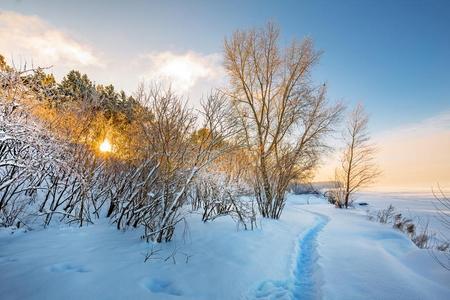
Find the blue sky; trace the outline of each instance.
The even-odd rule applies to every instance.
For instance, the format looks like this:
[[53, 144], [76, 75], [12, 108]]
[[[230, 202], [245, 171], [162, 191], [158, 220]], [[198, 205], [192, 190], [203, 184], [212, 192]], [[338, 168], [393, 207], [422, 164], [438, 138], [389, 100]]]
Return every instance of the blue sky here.
[[313, 38], [317, 48], [325, 52], [315, 72], [317, 82], [327, 81], [330, 98], [350, 102], [363, 101], [372, 116], [371, 124], [374, 130], [384, 129], [408, 122], [413, 122], [450, 109], [450, 1], [399, 0], [395, 1], [205, 1], [65, 1], [23, 0], [18, 1], [2, 1], [0, 8], [26, 14], [37, 15], [55, 27], [70, 33], [78, 39], [91, 45], [117, 60], [126, 60], [149, 51], [170, 51], [179, 53], [191, 50], [202, 54], [221, 53], [223, 38], [238, 28], [246, 28], [264, 25], [269, 19], [279, 24], [282, 30], [282, 38], [285, 43], [293, 38], [301, 39], [307, 35]]
[[[160, 75], [164, 76], [175, 70], [185, 72], [177, 77], [181, 89], [189, 94], [194, 101], [214, 86], [225, 83], [225, 74], [220, 70], [223, 40], [235, 30], [263, 26], [268, 20], [278, 23], [282, 32], [281, 43], [285, 44], [294, 38], [300, 40], [306, 36], [313, 38], [317, 49], [325, 51], [314, 73], [315, 83], [327, 82], [330, 100], [342, 100], [350, 106], [356, 102], [363, 102], [371, 117], [370, 126], [374, 135], [397, 136], [392, 131], [403, 133], [428, 123], [427, 131], [421, 129], [422, 139], [417, 134], [417, 142], [433, 133], [437, 123], [440, 139], [450, 137], [450, 21], [450, 1], [425, 0], [295, 1], [89, 1], [2, 0], [0, 6], [0, 53], [17, 61], [32, 61], [36, 64], [53, 66], [52, 71], [60, 77], [73, 67], [79, 69], [99, 83], [113, 83], [118, 87], [132, 92], [141, 79], [153, 80]], [[435, 145], [450, 153], [449, 143]], [[444, 167], [450, 169], [450, 154]]]

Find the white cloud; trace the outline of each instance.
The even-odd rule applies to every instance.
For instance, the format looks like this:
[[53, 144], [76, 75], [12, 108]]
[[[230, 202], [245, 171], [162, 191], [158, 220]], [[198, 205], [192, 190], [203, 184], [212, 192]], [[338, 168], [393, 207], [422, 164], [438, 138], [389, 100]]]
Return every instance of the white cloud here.
[[142, 72], [141, 79], [147, 81], [151, 81], [166, 84], [171, 84], [171, 86], [177, 93], [185, 94], [193, 91], [193, 89], [218, 87], [223, 82], [224, 76], [224, 70], [221, 61], [221, 55], [216, 53], [207, 55], [203, 55], [192, 51], [180, 54], [175, 53], [168, 51], [163, 52], [152, 52], [141, 57], [141, 62], [144, 66], [146, 71]]
[[0, 10], [0, 53], [10, 62], [12, 58], [18, 68], [25, 62], [35, 66], [48, 67], [53, 66], [49, 72], [54, 73], [57, 79], [61, 79], [70, 69], [76, 69], [86, 73], [94, 80], [100, 83], [114, 83], [118, 89], [125, 89], [129, 92], [134, 91], [140, 81], [154, 82], [166, 85], [171, 84], [174, 91], [189, 98], [192, 105], [197, 106], [200, 99], [208, 93], [211, 89], [223, 86], [226, 81], [225, 71], [222, 65], [222, 55], [218, 53], [202, 54], [193, 51], [179, 52], [165, 51], [148, 53], [131, 60], [117, 58], [107, 52], [100, 55], [91, 46], [76, 39], [65, 31], [50, 24], [38, 16], [21, 14], [16, 12]]
[[25, 15], [9, 11], [0, 11], [0, 51], [5, 57], [27, 61], [28, 63], [32, 60], [35, 65], [44, 66], [56, 65], [69, 67], [84, 66], [101, 66], [102, 64], [100, 60], [88, 46], [77, 41], [64, 32], [57, 29], [37, 16]]

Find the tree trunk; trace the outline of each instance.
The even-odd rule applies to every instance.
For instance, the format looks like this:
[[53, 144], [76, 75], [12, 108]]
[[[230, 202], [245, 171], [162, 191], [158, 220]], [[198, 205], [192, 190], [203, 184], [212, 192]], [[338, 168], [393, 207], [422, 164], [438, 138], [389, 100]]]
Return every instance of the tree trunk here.
[[349, 193], [347, 190], [345, 197], [345, 203], [344, 201], [345, 204], [345, 208], [348, 208], [349, 194]]
[[261, 212], [262, 216], [267, 218], [267, 217], [271, 218], [271, 212], [273, 208], [272, 202], [273, 202], [270, 184], [267, 172], [265, 158], [264, 159], [264, 154], [262, 154], [260, 160], [260, 165], [261, 163], [260, 169], [264, 192], [264, 197], [260, 197], [263, 199], [262, 211]]

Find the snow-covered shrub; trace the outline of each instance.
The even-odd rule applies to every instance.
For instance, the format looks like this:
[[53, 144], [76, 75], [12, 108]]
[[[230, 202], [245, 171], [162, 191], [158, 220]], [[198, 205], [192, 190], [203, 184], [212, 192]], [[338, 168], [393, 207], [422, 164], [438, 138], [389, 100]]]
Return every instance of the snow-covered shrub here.
[[426, 249], [430, 248], [430, 235], [425, 231], [415, 236], [414, 236], [412, 240], [416, 246], [422, 249]]
[[[329, 203], [334, 205], [338, 208], [343, 208], [345, 204], [344, 205], [344, 200], [346, 195], [344, 187], [341, 182], [335, 181], [334, 184], [333, 188], [330, 189], [325, 192], [324, 195], [327, 199]], [[354, 199], [353, 198], [353, 194], [352, 194], [348, 196], [347, 206], [352, 207]]]
[[135, 227], [144, 226], [146, 233], [155, 229], [156, 221], [160, 214], [160, 208], [158, 204], [158, 188], [156, 184], [158, 177], [158, 164], [150, 158], [146, 161], [141, 162], [138, 166], [134, 167], [126, 165], [116, 165], [116, 170], [110, 170], [111, 174], [109, 181], [108, 199], [110, 201], [107, 215], [116, 225], [118, 229], [123, 229], [129, 226]]
[[395, 208], [391, 205], [389, 205], [387, 209], [381, 210], [377, 213], [377, 221], [381, 223], [385, 224], [389, 222], [392, 222], [395, 212]]
[[99, 171], [100, 163], [92, 152], [82, 145], [70, 143], [58, 138], [31, 113], [34, 103], [32, 94], [36, 92], [30, 82], [24, 83], [31, 75], [34, 70], [18, 72], [12, 69], [0, 73], [0, 219], [1, 226], [22, 225], [31, 222], [41, 222], [45, 225], [49, 225], [54, 216], [58, 215], [60, 221], [75, 222], [81, 225], [91, 219], [91, 207], [96, 207], [95, 203], [98, 199], [96, 184], [99, 182], [99, 176], [103, 173]]
[[324, 192], [324, 196], [330, 204], [331, 204], [335, 205], [336, 201], [336, 200], [333, 194], [330, 190], [328, 190]]
[[11, 226], [17, 221], [26, 224], [33, 216], [34, 221], [42, 220], [44, 225], [49, 225], [54, 215], [58, 215], [60, 219], [81, 224], [91, 219], [91, 207], [95, 207], [95, 203], [98, 199], [96, 184], [101, 173], [98, 169], [99, 164], [92, 153], [82, 146], [69, 144], [57, 139], [22, 108], [21, 104], [0, 99], [0, 213], [2, 226]]
[[423, 249], [429, 249], [433, 248], [440, 249], [448, 249], [443, 243], [433, 244], [432, 241], [434, 240], [435, 234], [428, 229], [428, 224], [424, 225], [419, 233], [416, 228], [421, 227], [416, 225], [420, 220], [418, 220], [415, 225], [414, 220], [403, 217], [401, 213], [397, 213], [392, 205], [389, 205], [388, 208], [378, 211], [375, 215], [371, 214], [368, 215], [369, 220], [377, 221], [383, 224], [390, 224], [394, 228], [406, 234], [417, 247]]
[[394, 222], [393, 227], [403, 232], [407, 233], [410, 237], [414, 236], [416, 232], [416, 228], [415, 225], [412, 220], [407, 218], [403, 217], [401, 213], [399, 213], [394, 216]]
[[26, 206], [36, 200], [37, 193], [39, 189], [44, 182], [45, 176], [51, 169], [52, 157], [58, 149], [55, 148], [50, 137], [46, 135], [38, 125], [29, 120], [28, 116], [25, 114], [19, 104], [15, 102], [8, 102], [3, 96], [0, 100], [0, 206], [1, 222], [3, 226], [11, 226], [17, 220], [21, 218], [21, 214]]
[[[66, 79], [57, 86], [65, 91], [62, 95], [54, 95], [51, 100], [59, 103], [57, 109], [44, 103], [46, 93], [40, 93], [42, 80], [47, 79], [42, 72], [38, 74], [18, 72], [11, 69], [2, 73], [0, 89], [1, 104], [0, 153], [0, 207], [1, 225], [6, 226], [35, 222], [48, 226], [52, 222], [67, 222], [82, 226], [105, 214], [120, 229], [131, 227], [140, 227], [144, 229], [143, 239], [159, 242], [171, 240], [177, 224], [183, 221], [187, 212], [188, 198], [199, 173], [235, 145], [226, 140], [236, 132], [233, 123], [225, 121], [230, 114], [228, 106], [219, 94], [212, 94], [202, 105], [202, 118], [186, 107], [186, 103], [169, 89], [164, 91], [157, 86], [146, 93], [143, 89], [135, 96], [142, 110], [138, 125], [131, 128], [138, 131], [140, 142], [133, 155], [107, 156], [96, 152], [96, 135], [99, 128], [109, 125], [102, 119], [96, 118], [97, 96], [89, 94], [97, 92], [86, 76], [71, 72], [73, 80]], [[223, 208], [214, 203], [214, 214], [229, 211], [245, 228], [254, 226], [254, 206], [234, 194], [232, 185], [221, 195]], [[87, 91], [72, 95], [72, 87], [77, 91], [79, 79], [86, 83]], [[66, 95], [69, 90], [70, 100], [57, 98]], [[49, 112], [53, 115], [46, 119], [45, 112]], [[53, 89], [56, 83], [53, 78], [51, 84]], [[103, 93], [114, 90], [104, 88]], [[213, 218], [210, 213], [205, 219]], [[211, 191], [211, 185], [204, 190]], [[64, 118], [70, 115], [70, 121]]]
[[93, 223], [92, 219], [99, 216], [99, 212], [102, 206], [105, 201], [106, 193], [109, 189], [106, 178], [108, 178], [104, 168], [104, 163], [91, 151], [82, 145], [70, 145], [64, 154], [64, 158], [56, 166], [59, 168], [49, 176], [45, 201], [42, 202], [39, 211], [41, 214], [46, 215], [45, 225], [48, 225], [54, 215], [60, 215], [60, 221], [64, 220], [70, 223], [76, 223], [81, 226], [85, 223]]
[[227, 111], [222, 101], [215, 95], [211, 95], [203, 105], [203, 125], [200, 130], [196, 130], [197, 117], [191, 110], [187, 108], [184, 102], [169, 89], [165, 91], [158, 87], [153, 87], [147, 91], [142, 88], [136, 96], [137, 100], [145, 105], [152, 113], [151, 119], [141, 123], [141, 127], [144, 133], [143, 150], [149, 156], [134, 166], [126, 167], [116, 174], [112, 183], [111, 202], [108, 214], [120, 228], [143, 226], [144, 230], [143, 239], [159, 242], [171, 240], [177, 224], [183, 221], [186, 211], [182, 208], [188, 204], [188, 197], [199, 172], [228, 150], [225, 139], [233, 133], [233, 129], [224, 124], [223, 120], [227, 115]]
[[320, 194], [318, 190], [311, 184], [309, 183], [304, 183], [294, 182], [289, 185], [288, 190], [291, 193], [296, 195], [307, 194], [313, 194], [317, 195]]
[[448, 242], [445, 242], [438, 244], [436, 247], [437, 250], [443, 252], [450, 252], [449, 249], [450, 251], [450, 243]]
[[202, 221], [205, 222], [213, 220], [218, 217], [226, 215], [229, 215], [233, 208], [232, 198], [236, 196], [236, 191], [225, 182], [226, 178], [225, 174], [214, 174], [208, 173], [198, 177], [195, 182], [192, 193], [192, 208], [195, 210], [202, 210]]
[[211, 221], [222, 216], [231, 216], [239, 225], [243, 226], [245, 230], [252, 229], [256, 226], [256, 214], [252, 199], [245, 196], [248, 192], [249, 188], [242, 182], [231, 180], [227, 174], [215, 172], [208, 170], [199, 175], [196, 180], [191, 195], [191, 202], [193, 210], [201, 210], [202, 218], [203, 222]]

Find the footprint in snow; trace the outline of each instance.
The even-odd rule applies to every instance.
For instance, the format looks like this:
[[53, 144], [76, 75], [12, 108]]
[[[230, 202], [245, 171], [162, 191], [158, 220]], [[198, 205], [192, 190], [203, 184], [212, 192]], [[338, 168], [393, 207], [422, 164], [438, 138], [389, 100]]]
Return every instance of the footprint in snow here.
[[147, 278], [142, 281], [142, 285], [148, 290], [153, 293], [161, 293], [176, 296], [181, 296], [182, 292], [174, 285], [174, 283], [168, 280], [162, 279], [153, 279]]
[[263, 282], [258, 286], [253, 295], [251, 299], [278, 300], [288, 300], [292, 299], [292, 294], [290, 291], [289, 281], [277, 281], [269, 280]]
[[55, 264], [49, 267], [48, 268], [49, 271], [53, 272], [62, 273], [69, 272], [73, 272], [84, 273], [89, 272], [91, 271], [82, 265], [73, 264], [69, 263], [61, 263], [59, 264]]

